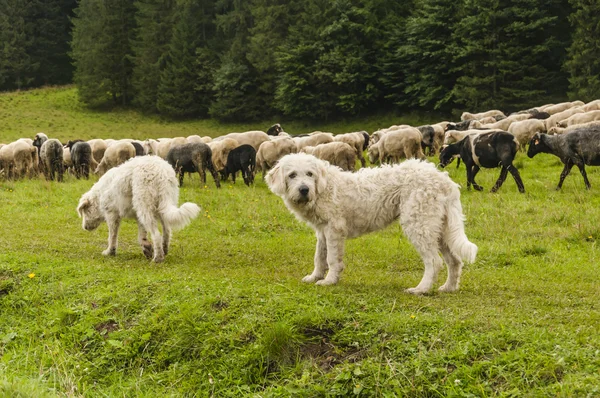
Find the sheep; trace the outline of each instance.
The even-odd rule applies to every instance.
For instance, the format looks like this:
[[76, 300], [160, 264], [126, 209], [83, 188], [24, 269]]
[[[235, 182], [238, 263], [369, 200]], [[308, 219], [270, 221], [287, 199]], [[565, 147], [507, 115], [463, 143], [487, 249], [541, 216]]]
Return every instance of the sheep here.
[[224, 170], [225, 180], [231, 175], [233, 183], [235, 183], [236, 173], [241, 170], [244, 183], [248, 186], [254, 182], [254, 175], [256, 164], [256, 150], [250, 145], [244, 144], [230, 151], [227, 158], [227, 162]]
[[542, 133], [546, 131], [544, 122], [538, 119], [529, 119], [521, 121], [512, 123], [509, 127], [508, 132], [515, 136], [519, 144], [519, 149], [524, 151], [527, 145], [533, 136], [537, 133]]
[[470, 129], [462, 131], [454, 130], [449, 130], [445, 132], [445, 136], [444, 138], [443, 145], [447, 145], [455, 143], [462, 140], [466, 136], [471, 134], [475, 134], [485, 132], [484, 130], [476, 129]]
[[107, 148], [107, 143], [102, 139], [93, 139], [86, 142], [90, 145], [92, 151], [92, 155], [96, 163], [100, 163], [102, 159]]
[[110, 169], [119, 165], [131, 158], [135, 157], [135, 148], [132, 143], [124, 141], [120, 142], [115, 142], [108, 146], [101, 161], [95, 169], [94, 173], [101, 176]]
[[307, 146], [315, 146], [327, 143], [330, 143], [334, 141], [332, 133], [315, 132], [305, 137], [297, 137], [293, 138], [296, 144], [297, 150], [299, 153], [301, 149]]
[[553, 105], [539, 109], [551, 115], [552, 116], [574, 107], [578, 106], [578, 102], [576, 105], [572, 102], [565, 102], [554, 105]]
[[11, 144], [3, 145], [0, 148], [0, 169], [5, 179], [10, 179], [13, 177], [14, 165], [14, 160], [12, 146]]
[[518, 143], [515, 137], [510, 133], [500, 130], [488, 131], [469, 135], [459, 142], [447, 146], [440, 152], [440, 165], [442, 168], [451, 163], [455, 156], [458, 154], [465, 164], [467, 175], [467, 188], [470, 189], [471, 184], [478, 192], [484, 189], [475, 182], [475, 177], [481, 167], [488, 168], [502, 167], [500, 175], [491, 192], [495, 192], [501, 187], [507, 176], [508, 172], [512, 173], [520, 193], [524, 193], [525, 189], [519, 173], [512, 163], [517, 153]]
[[450, 123], [446, 121], [445, 121], [437, 123], [431, 125], [434, 130], [434, 153], [438, 154], [443, 144], [445, 136], [446, 126]]
[[596, 110], [600, 110], [600, 98], [599, 100], [595, 100], [588, 103], [587, 103], [581, 107], [585, 112], [595, 111]]
[[473, 121], [470, 125], [469, 129], [480, 129], [505, 130], [506, 132], [512, 123], [529, 119], [532, 116], [528, 113], [525, 114], [519, 114], [510, 116], [491, 124], [483, 124], [478, 121]]
[[259, 131], [247, 131], [249, 132], [237, 133], [231, 133], [215, 138], [211, 142], [223, 140], [229, 138], [236, 140], [238, 143], [238, 145], [248, 144], [253, 146], [257, 152], [262, 143], [269, 140], [269, 136], [265, 132]]
[[583, 124], [591, 122], [600, 120], [600, 110], [591, 111], [582, 113], [576, 113], [558, 123], [558, 127], [564, 128], [575, 125]]
[[132, 141], [131, 144], [134, 146], [135, 150], [135, 156], [145, 156], [146, 154], [144, 147], [142, 144], [136, 141]]
[[339, 167], [345, 171], [354, 171], [357, 157], [355, 148], [344, 142], [331, 142], [329, 143], [321, 144], [317, 146], [307, 146], [302, 148], [301, 152], [310, 154], [320, 159], [327, 161], [331, 164]]
[[38, 155], [44, 142], [48, 140], [48, 136], [44, 133], [40, 133], [42, 132], [36, 134], [33, 141], [33, 145], [38, 149]]
[[404, 124], [402, 125], [393, 125], [387, 128], [380, 129], [372, 133], [370, 139], [369, 145], [371, 145], [375, 144], [386, 134], [392, 131], [402, 129], [409, 128], [413, 127], [412, 126]]
[[198, 172], [202, 182], [206, 183], [206, 169], [210, 172], [215, 182], [217, 188], [220, 188], [220, 181], [212, 160], [212, 152], [210, 147], [206, 143], [197, 142], [172, 147], [167, 156], [167, 161], [174, 169], [179, 176], [179, 185], [182, 186], [183, 184], [184, 173]]
[[355, 132], [336, 135], [333, 138], [335, 142], [343, 142], [349, 145], [355, 149], [357, 158], [360, 160], [362, 167], [365, 167], [366, 162], [363, 153], [364, 149], [369, 145], [364, 143], [368, 136], [366, 132], [360, 131], [362, 132]]
[[553, 114], [547, 119], [545, 121], [547, 132], [551, 128], [557, 126], [559, 122], [568, 118], [573, 115], [577, 113], [583, 113], [584, 111], [579, 108], [570, 108], [561, 112]]
[[445, 131], [453, 130], [458, 131], [464, 131], [469, 129], [471, 124], [476, 121], [472, 120], [466, 120], [468, 121], [463, 121], [455, 123], [451, 122], [447, 123], [445, 127]]
[[587, 189], [591, 188], [585, 169], [585, 165], [594, 166], [600, 166], [600, 123], [592, 123], [587, 125], [577, 127], [565, 134], [558, 135], [536, 134], [531, 140], [527, 154], [529, 158], [533, 158], [537, 153], [548, 153], [557, 156], [564, 165], [563, 171], [561, 173], [558, 185], [556, 189], [560, 190], [565, 179], [574, 165], [578, 167], [583, 178]]
[[155, 154], [161, 158], [165, 159], [170, 149], [175, 148], [173, 147], [184, 145], [188, 143], [185, 137], [176, 137], [175, 138], [159, 139]]
[[57, 181], [62, 183], [64, 171], [63, 162], [63, 145], [56, 139], [49, 139], [44, 141], [40, 149], [40, 160], [45, 176], [47, 180], [54, 180], [56, 173], [57, 175]]
[[270, 136], [276, 136], [280, 134], [283, 130], [280, 124], [278, 123], [277, 123], [273, 125], [267, 130], [266, 134]]
[[266, 172], [276, 164], [279, 159], [288, 154], [297, 153], [297, 148], [294, 140], [290, 137], [282, 137], [277, 139], [272, 140], [262, 143], [256, 155], [256, 164], [261, 171], [264, 177]]
[[213, 140], [207, 144], [210, 148], [212, 152], [212, 161], [215, 168], [218, 172], [222, 172], [225, 168], [227, 161], [227, 157], [230, 151], [236, 148], [240, 145], [236, 139], [230, 138], [224, 138], [226, 139]]
[[429, 156], [435, 153], [434, 146], [435, 135], [435, 131], [433, 127], [429, 125], [423, 125], [416, 128], [421, 132], [422, 136], [422, 140], [421, 144], [423, 152], [426, 153], [427, 148]]
[[65, 146], [63, 146], [63, 166], [65, 170], [71, 172], [73, 164], [71, 156], [71, 152], [69, 147]]
[[90, 169], [95, 170], [98, 166], [98, 165], [93, 156], [91, 146], [88, 142], [79, 140], [76, 142], [70, 140], [67, 144], [67, 148], [70, 152], [74, 171], [77, 179], [81, 179], [82, 175], [85, 179], [89, 178]]
[[544, 120], [550, 117], [551, 116], [549, 113], [542, 111], [539, 110], [535, 108], [529, 109], [530, 119], [537, 119]]
[[421, 159], [425, 159], [421, 146], [422, 135], [415, 127], [408, 128], [390, 131], [381, 138], [377, 143], [370, 146], [368, 150], [369, 162], [374, 163], [378, 161], [382, 162], [398, 162], [400, 158], [411, 158], [415, 157]]
[[488, 111], [474, 114], [467, 112], [463, 112], [461, 116], [461, 121], [474, 120], [476, 120], [484, 118], [489, 116], [493, 116], [492, 117], [497, 115], [501, 116], [505, 116], [505, 114], [499, 110], [492, 110]]

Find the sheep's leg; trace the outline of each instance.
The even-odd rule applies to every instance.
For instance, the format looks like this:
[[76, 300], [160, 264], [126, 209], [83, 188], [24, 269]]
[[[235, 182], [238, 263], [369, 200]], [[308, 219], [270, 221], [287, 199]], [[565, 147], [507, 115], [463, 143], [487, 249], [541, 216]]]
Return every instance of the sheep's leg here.
[[440, 243], [440, 251], [445, 263], [447, 264], [448, 272], [447, 280], [438, 290], [442, 292], [453, 292], [459, 289], [460, 278], [463, 264], [460, 258], [454, 255], [449, 248], [445, 242]]
[[496, 192], [503, 184], [508, 174], [508, 170], [506, 167], [502, 166], [500, 175], [497, 181], [494, 186], [491, 190], [492, 193]]
[[330, 285], [335, 284], [339, 281], [340, 275], [344, 268], [343, 258], [344, 252], [344, 246], [345, 240], [344, 236], [335, 231], [329, 230], [325, 231], [326, 245], [326, 258], [329, 269], [325, 278], [316, 282], [317, 285]]
[[507, 167], [508, 170], [514, 178], [520, 193], [524, 193], [525, 191], [524, 185], [519, 173], [517, 169], [514, 165], [510, 164]]
[[561, 189], [564, 181], [570, 172], [572, 167], [573, 167], [573, 163], [569, 160], [568, 159], [566, 164], [565, 162], [565, 165], [562, 172], [561, 171], [560, 179], [558, 185], [556, 189], [559, 190]]
[[585, 170], [585, 165], [583, 164], [577, 164], [578, 169], [579, 167], [580, 172], [583, 177], [584, 181], [585, 184], [587, 189], [591, 189], [591, 185], [588, 179], [587, 174]]
[[231, 174], [233, 183], [235, 184], [236, 180], [235, 182], [236, 176], [236, 171], [233, 171]]
[[362, 149], [358, 151], [358, 156], [361, 163], [361, 167], [363, 167], [363, 169], [366, 165], [366, 161], [364, 157]]
[[312, 274], [306, 276], [301, 280], [306, 283], [312, 283], [323, 279], [328, 269], [327, 258], [327, 241], [325, 235], [322, 231], [316, 231], [317, 238], [317, 242], [316, 247], [314, 258], [314, 269]]
[[138, 241], [140, 245], [142, 248], [143, 253], [148, 259], [152, 258], [153, 250], [152, 244], [148, 241], [147, 236], [147, 232], [138, 219]]
[[108, 243], [108, 248], [101, 253], [106, 256], [108, 255], [115, 256], [118, 243], [118, 233], [120, 225], [120, 219], [118, 215], [113, 214], [109, 214], [106, 216], [106, 220], [108, 227], [109, 232]]
[[480, 191], [484, 190], [483, 189], [483, 187], [479, 185], [475, 182], [475, 177], [480, 170], [480, 167], [476, 165], [474, 165], [471, 172], [471, 181], [475, 190]]
[[465, 164], [466, 168], [467, 182], [467, 189], [470, 190], [472, 182], [472, 166], [466, 163]]
[[184, 171], [182, 170], [180, 170], [179, 173], [179, 186], [182, 186], [183, 184], [184, 175]]

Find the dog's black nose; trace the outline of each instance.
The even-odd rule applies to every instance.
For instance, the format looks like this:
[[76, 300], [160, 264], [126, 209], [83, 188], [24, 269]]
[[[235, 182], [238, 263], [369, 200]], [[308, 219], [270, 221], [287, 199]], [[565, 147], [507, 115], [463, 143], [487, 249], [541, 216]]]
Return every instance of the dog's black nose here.
[[303, 196], [307, 196], [309, 192], [309, 188], [306, 186], [301, 186], [299, 189], [300, 194]]

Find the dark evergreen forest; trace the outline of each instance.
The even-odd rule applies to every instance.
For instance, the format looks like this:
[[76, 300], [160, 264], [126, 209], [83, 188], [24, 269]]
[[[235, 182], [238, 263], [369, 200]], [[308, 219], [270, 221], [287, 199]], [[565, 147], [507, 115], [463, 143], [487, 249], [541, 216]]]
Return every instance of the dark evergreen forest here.
[[600, 96], [600, 2], [589, 0], [256, 0], [0, 0], [0, 90], [16, 90], [50, 84], [76, 83], [81, 101], [92, 107], [126, 106], [174, 117], [212, 117], [224, 121], [251, 121], [275, 116], [317, 120], [348, 116], [357, 116], [388, 109], [421, 109], [449, 113], [457, 109], [476, 111], [494, 108], [510, 111], [567, 99], [593, 100]]

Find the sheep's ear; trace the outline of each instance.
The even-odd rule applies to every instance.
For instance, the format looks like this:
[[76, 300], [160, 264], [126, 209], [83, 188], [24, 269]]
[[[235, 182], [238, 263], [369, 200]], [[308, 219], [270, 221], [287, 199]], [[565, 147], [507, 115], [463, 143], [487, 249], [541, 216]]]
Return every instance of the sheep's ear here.
[[90, 201], [88, 199], [84, 199], [82, 198], [79, 203], [78, 208], [77, 206], [77, 211], [80, 218], [83, 217], [83, 211], [90, 205]]
[[283, 170], [278, 162], [266, 175], [265, 180], [269, 187], [272, 192], [279, 196], [283, 196], [286, 191], [286, 186], [284, 181]]

